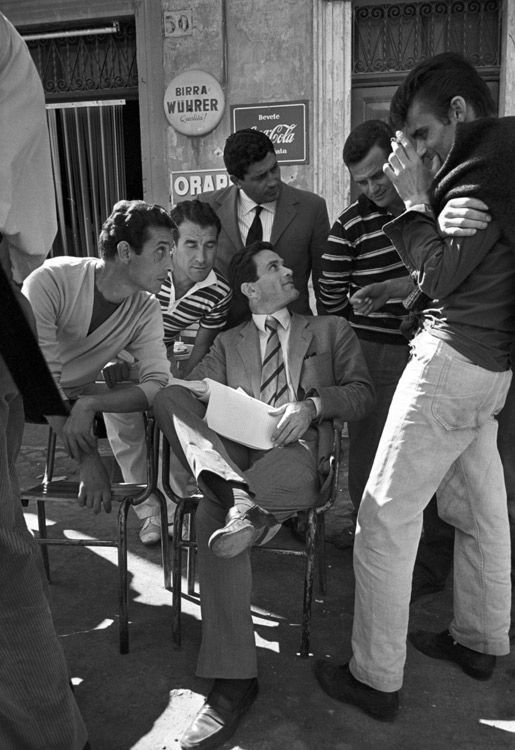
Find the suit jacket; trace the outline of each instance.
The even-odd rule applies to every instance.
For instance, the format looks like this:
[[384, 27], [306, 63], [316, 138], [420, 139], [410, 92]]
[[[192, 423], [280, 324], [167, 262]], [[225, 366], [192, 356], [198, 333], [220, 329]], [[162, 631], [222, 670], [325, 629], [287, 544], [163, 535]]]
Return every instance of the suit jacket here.
[[[321, 259], [330, 228], [327, 208], [325, 200], [316, 194], [293, 187], [285, 183], [281, 183], [281, 189], [277, 204], [271, 236], [271, 241], [275, 250], [293, 272], [294, 283], [300, 294], [298, 299], [290, 305], [290, 310], [304, 314], [310, 314], [308, 286], [311, 271], [318, 309], [318, 281], [321, 269]], [[231, 257], [243, 246], [238, 225], [237, 210], [238, 188], [233, 185], [214, 192], [202, 194], [199, 199], [209, 203], [220, 219], [222, 228], [219, 238], [216, 266], [226, 276]]]
[[[341, 317], [331, 316], [316, 317], [292, 314], [288, 347], [288, 367], [292, 386], [299, 401], [311, 394], [319, 395], [321, 408], [317, 421], [325, 426], [320, 433], [319, 459], [328, 456], [332, 440], [329, 420], [351, 421], [363, 418], [369, 413], [376, 401], [372, 383], [358, 339], [348, 322]], [[200, 379], [207, 377], [235, 388], [241, 387], [249, 395], [259, 398], [261, 374], [261, 358], [258, 329], [251, 320], [218, 335], [208, 353], [189, 374], [188, 379]]]

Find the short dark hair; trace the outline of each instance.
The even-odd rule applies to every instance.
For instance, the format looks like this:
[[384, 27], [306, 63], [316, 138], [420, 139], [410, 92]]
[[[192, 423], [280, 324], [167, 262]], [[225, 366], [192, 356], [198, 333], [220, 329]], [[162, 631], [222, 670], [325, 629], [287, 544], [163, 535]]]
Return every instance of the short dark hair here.
[[446, 52], [423, 61], [413, 68], [393, 96], [390, 107], [390, 121], [394, 129], [404, 127], [409, 109], [415, 101], [419, 102], [435, 116], [443, 122], [448, 122], [448, 116], [451, 100], [456, 96], [461, 96], [472, 106], [477, 117], [496, 116], [496, 107], [490, 90], [473, 65], [460, 55], [452, 52]]
[[273, 143], [265, 133], [254, 129], [248, 128], [237, 131], [229, 136], [226, 141], [223, 155], [224, 163], [228, 173], [240, 179], [244, 177], [250, 165], [264, 159], [269, 152], [275, 154]]
[[347, 167], [356, 164], [366, 157], [368, 153], [375, 145], [379, 146], [387, 155], [392, 151], [391, 139], [394, 134], [392, 129], [389, 124], [381, 120], [376, 119], [372, 119], [364, 122], [355, 127], [346, 139], [343, 150], [343, 160]]
[[233, 291], [233, 304], [248, 310], [248, 298], [242, 293], [241, 288], [243, 283], [256, 281], [258, 278], [255, 257], [258, 253], [264, 250], [274, 250], [272, 243], [261, 241], [255, 241], [234, 254], [231, 259], [228, 271], [229, 282]]
[[116, 256], [118, 243], [125, 240], [137, 254], [141, 253], [144, 244], [148, 238], [148, 229], [155, 227], [160, 227], [172, 230], [176, 227], [171, 217], [163, 207], [156, 204], [149, 204], [141, 200], [120, 200], [114, 206], [110, 215], [104, 222], [98, 240], [98, 249], [100, 257], [111, 259]]
[[217, 215], [210, 205], [197, 199], [181, 201], [172, 208], [170, 215], [175, 225], [173, 232], [173, 237], [175, 244], [178, 240], [179, 232], [178, 227], [185, 221], [189, 221], [202, 227], [206, 227], [215, 226], [218, 236], [221, 230], [221, 222]]

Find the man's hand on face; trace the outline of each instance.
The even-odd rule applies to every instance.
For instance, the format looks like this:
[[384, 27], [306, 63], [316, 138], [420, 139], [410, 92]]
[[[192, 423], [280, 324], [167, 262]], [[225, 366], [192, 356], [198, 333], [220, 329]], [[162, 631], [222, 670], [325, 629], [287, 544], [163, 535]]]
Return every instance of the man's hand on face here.
[[316, 408], [311, 398], [305, 401], [297, 402], [290, 402], [272, 411], [274, 415], [282, 415], [271, 437], [274, 446], [279, 447], [297, 441], [305, 434], [316, 414]]
[[95, 514], [101, 513], [102, 505], [106, 513], [111, 513], [111, 491], [109, 478], [106, 469], [97, 453], [82, 458], [80, 468], [80, 481], [78, 498], [78, 502], [81, 507], [85, 506], [92, 509]]
[[447, 236], [457, 237], [472, 236], [479, 230], [485, 229], [491, 220], [487, 205], [482, 200], [472, 197], [452, 198], [444, 207], [438, 217], [437, 221], [440, 231]]
[[395, 187], [399, 195], [405, 204], [406, 208], [416, 204], [427, 203], [429, 199], [428, 190], [433, 178], [432, 170], [427, 167], [417, 153], [412, 143], [401, 131], [396, 131], [397, 140], [392, 141], [392, 151], [388, 158], [388, 162], [384, 164], [383, 170]]

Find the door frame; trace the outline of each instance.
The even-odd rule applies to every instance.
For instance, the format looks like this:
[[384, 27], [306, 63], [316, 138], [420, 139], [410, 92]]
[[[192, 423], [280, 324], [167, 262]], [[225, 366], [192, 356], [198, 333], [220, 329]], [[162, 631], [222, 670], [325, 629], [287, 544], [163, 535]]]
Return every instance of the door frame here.
[[166, 130], [163, 103], [164, 88], [162, 6], [159, 0], [90, 0], [86, 3], [79, 3], [62, 0], [2, 0], [2, 12], [21, 31], [30, 27], [66, 23], [84, 24], [111, 18], [134, 17], [136, 26], [136, 42], [138, 73], [138, 92], [140, 116], [140, 130], [142, 161], [143, 195], [146, 201], [167, 206], [169, 199], [168, 181], [166, 171]]

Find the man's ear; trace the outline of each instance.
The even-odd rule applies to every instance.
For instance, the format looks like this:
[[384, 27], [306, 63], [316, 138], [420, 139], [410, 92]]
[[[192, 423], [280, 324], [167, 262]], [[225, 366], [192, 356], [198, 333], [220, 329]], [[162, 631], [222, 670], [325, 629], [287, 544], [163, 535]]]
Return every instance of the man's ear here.
[[466, 101], [462, 96], [456, 96], [451, 99], [449, 111], [449, 119], [452, 121], [457, 121], [462, 122], [466, 121], [469, 108]]
[[229, 175], [230, 180], [236, 187], [240, 187], [240, 179], [233, 175]]
[[244, 282], [243, 284], [242, 282], [240, 289], [242, 294], [248, 298], [249, 299], [251, 299], [254, 295], [254, 287], [252, 283], [250, 282]]
[[117, 243], [117, 254], [119, 259], [124, 263], [129, 263], [131, 256], [131, 249], [129, 243], [126, 241], [121, 241]]

